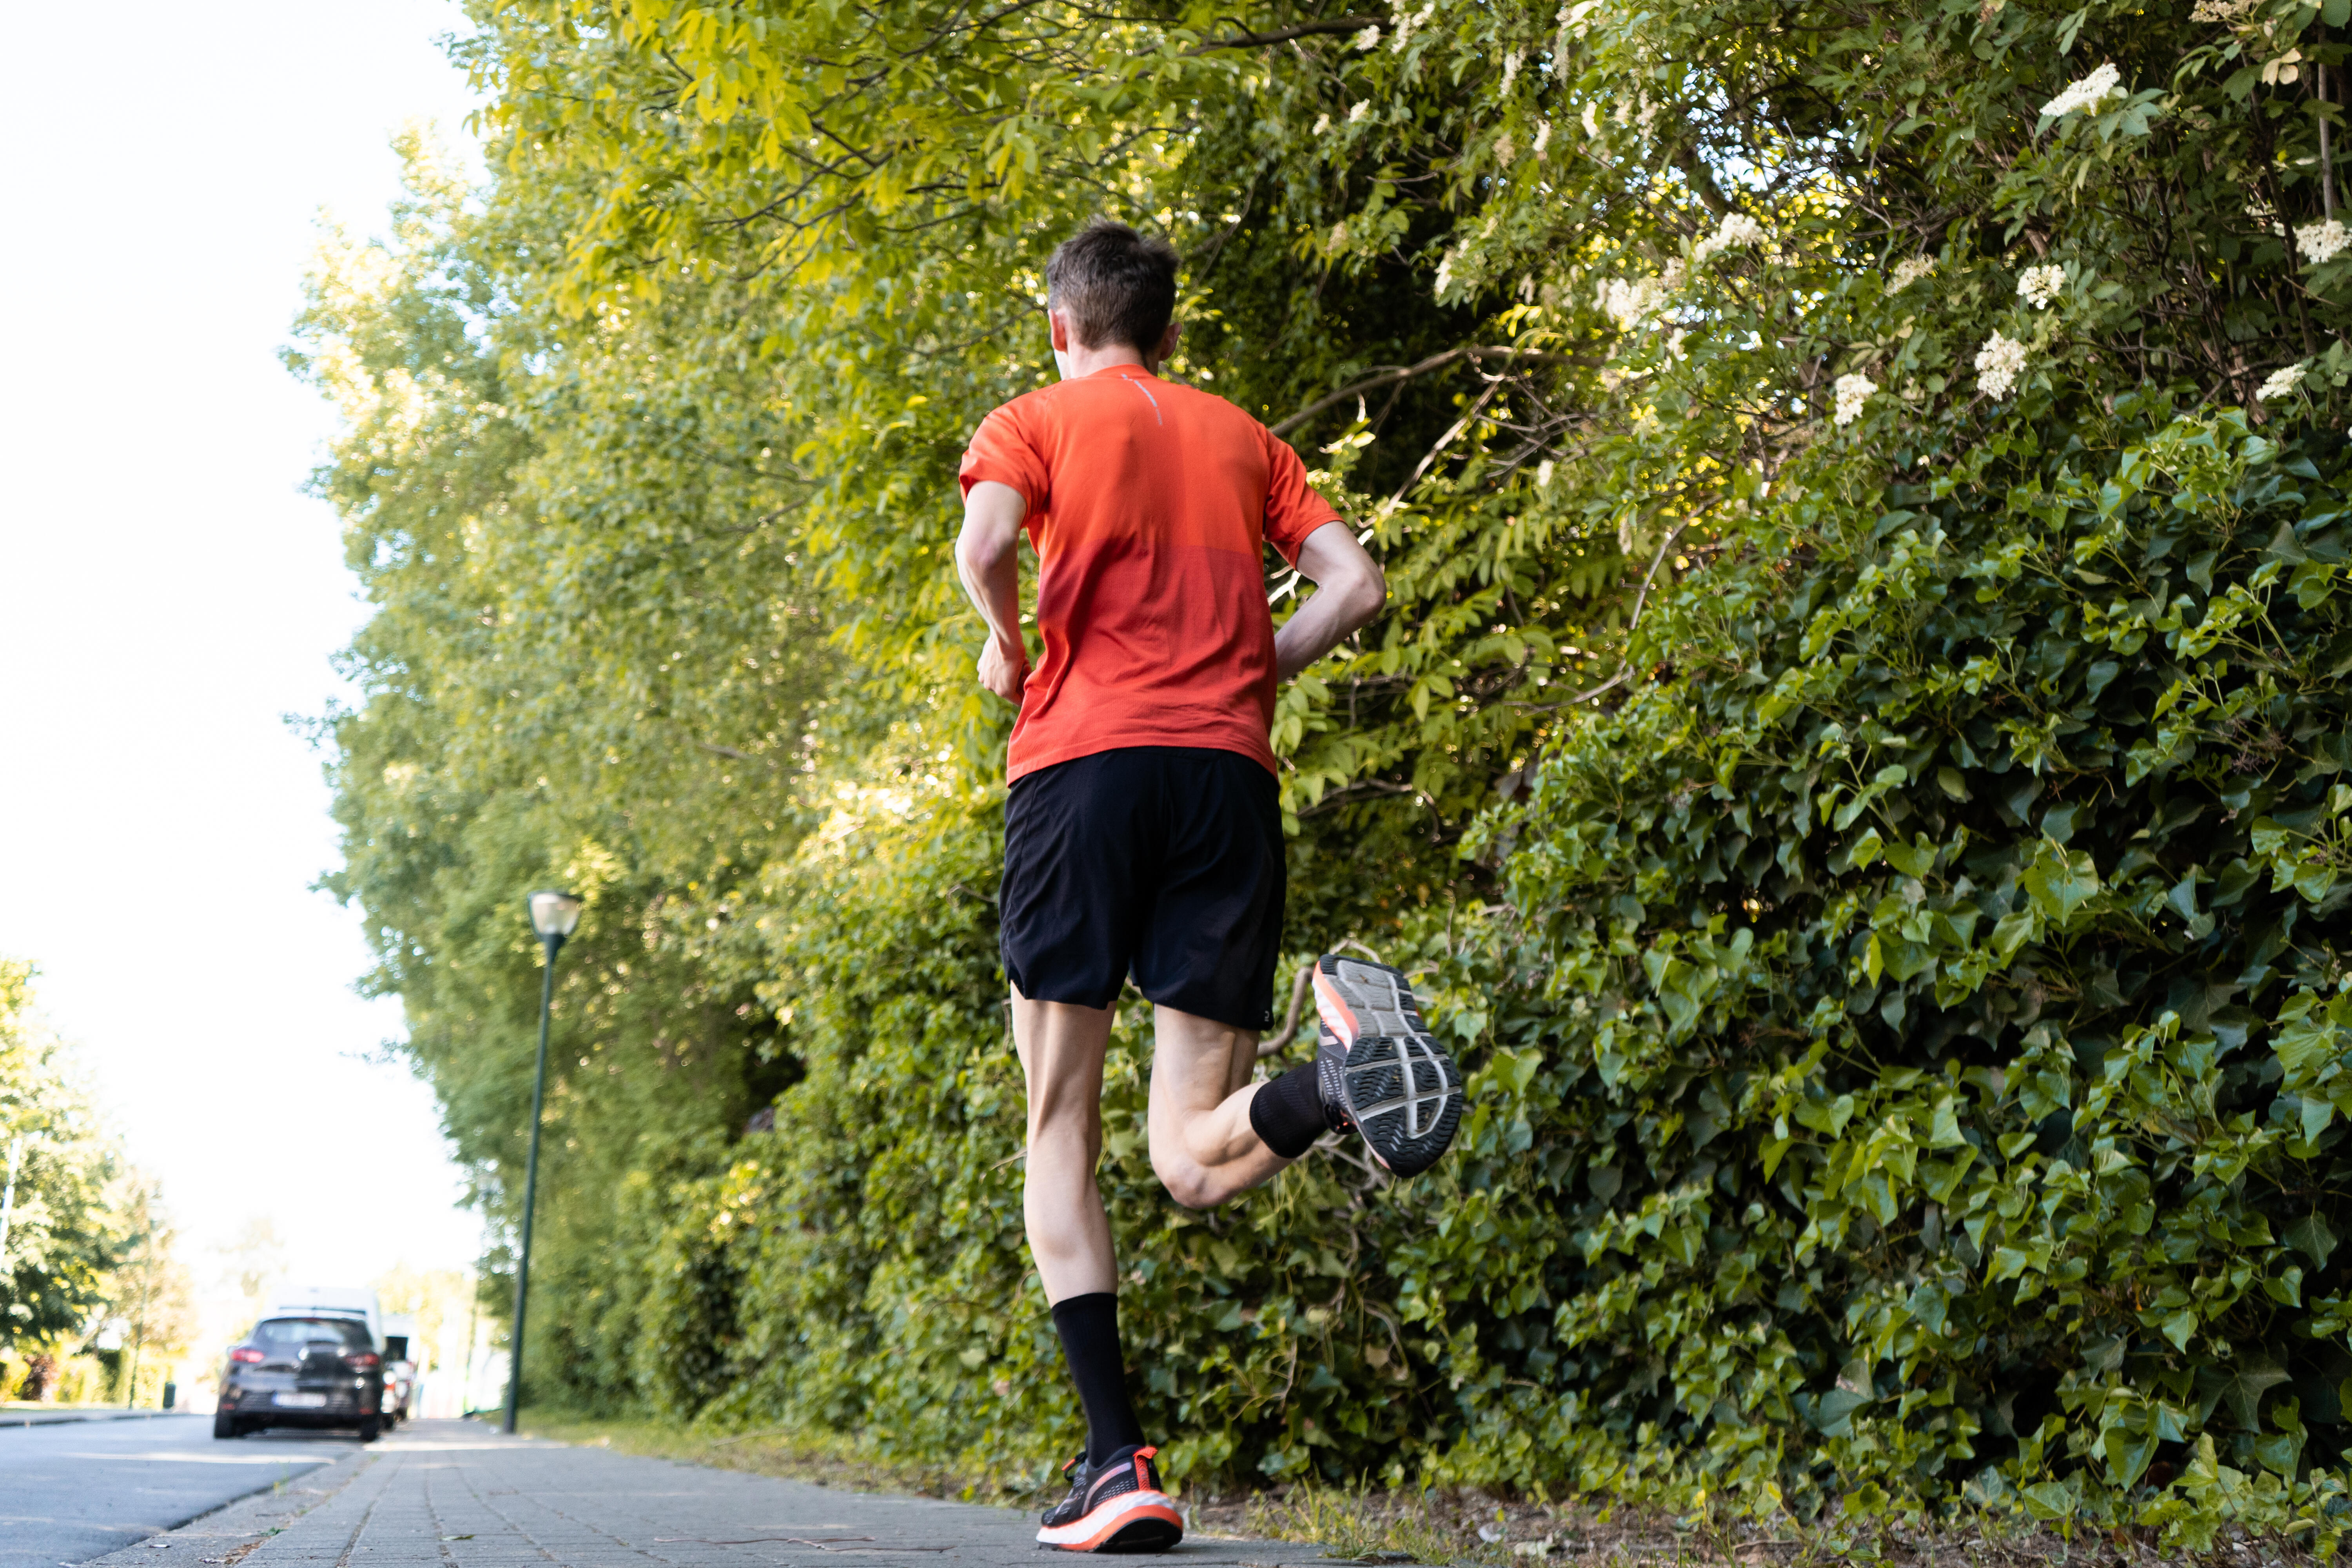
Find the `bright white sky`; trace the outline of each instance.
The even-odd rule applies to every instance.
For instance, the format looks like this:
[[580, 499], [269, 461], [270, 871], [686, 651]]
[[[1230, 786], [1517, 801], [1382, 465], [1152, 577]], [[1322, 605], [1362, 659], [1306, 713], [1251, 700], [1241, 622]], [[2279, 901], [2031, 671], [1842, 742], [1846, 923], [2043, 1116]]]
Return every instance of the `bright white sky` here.
[[372, 233], [397, 186], [388, 134], [406, 118], [433, 119], [461, 142], [468, 92], [433, 41], [464, 21], [447, 0], [130, 0], [98, 14], [69, 6], [6, 6], [14, 75], [0, 109], [10, 167], [8, 242], [0, 247], [0, 289], [14, 301], [0, 405], [0, 953], [37, 963], [42, 1011], [83, 1052], [134, 1162], [159, 1175], [202, 1283], [217, 1271], [212, 1249], [258, 1215], [278, 1224], [293, 1273], [319, 1283], [365, 1282], [393, 1266], [467, 1268], [479, 1246], [425, 1088], [401, 1068], [362, 1060], [403, 1027], [396, 1004], [362, 1002], [350, 988], [367, 963], [355, 916], [307, 888], [337, 857], [320, 760], [280, 716], [317, 713], [341, 689], [328, 661], [363, 616], [329, 509], [299, 491], [331, 428], [331, 409], [278, 364], [321, 207]]

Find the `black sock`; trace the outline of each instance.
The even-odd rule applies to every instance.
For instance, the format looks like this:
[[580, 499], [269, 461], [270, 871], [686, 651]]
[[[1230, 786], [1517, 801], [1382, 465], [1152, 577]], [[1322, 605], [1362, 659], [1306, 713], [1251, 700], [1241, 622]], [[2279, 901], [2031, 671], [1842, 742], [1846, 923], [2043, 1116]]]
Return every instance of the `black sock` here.
[[1142, 1445], [1145, 1440], [1128, 1396], [1117, 1321], [1117, 1296], [1112, 1292], [1098, 1292], [1067, 1298], [1053, 1305], [1052, 1311], [1072, 1379], [1079, 1394], [1088, 1426], [1087, 1464], [1098, 1465], [1121, 1447]]
[[1252, 1128], [1273, 1152], [1288, 1160], [1305, 1154], [1329, 1127], [1329, 1118], [1319, 1090], [1316, 1064], [1302, 1064], [1263, 1085], [1250, 1103], [1249, 1113]]

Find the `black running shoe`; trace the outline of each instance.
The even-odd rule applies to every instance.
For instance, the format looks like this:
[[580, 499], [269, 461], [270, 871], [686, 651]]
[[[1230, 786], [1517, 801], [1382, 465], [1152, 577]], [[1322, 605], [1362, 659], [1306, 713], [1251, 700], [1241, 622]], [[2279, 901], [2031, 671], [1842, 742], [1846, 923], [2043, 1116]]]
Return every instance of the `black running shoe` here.
[[1070, 1495], [1045, 1513], [1036, 1539], [1045, 1545], [1075, 1552], [1134, 1552], [1164, 1551], [1179, 1543], [1183, 1532], [1181, 1514], [1160, 1489], [1154, 1464], [1156, 1447], [1145, 1446], [1117, 1449], [1099, 1466], [1088, 1467], [1082, 1454], [1065, 1467], [1064, 1473], [1074, 1478]]
[[1318, 1031], [1318, 1081], [1327, 1107], [1360, 1134], [1381, 1165], [1400, 1176], [1414, 1175], [1433, 1165], [1450, 1145], [1460, 1121], [1465, 1089], [1458, 1067], [1428, 1031], [1410, 986], [1402, 972], [1382, 964], [1326, 954], [1319, 960], [1312, 982], [1323, 1027]]

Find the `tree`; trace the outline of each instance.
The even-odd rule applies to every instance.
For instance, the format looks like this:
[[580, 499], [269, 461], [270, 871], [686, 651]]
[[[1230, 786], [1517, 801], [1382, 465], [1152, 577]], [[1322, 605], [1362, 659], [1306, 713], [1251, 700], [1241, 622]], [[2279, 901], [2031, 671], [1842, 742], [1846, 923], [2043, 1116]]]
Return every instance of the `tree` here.
[[137, 1405], [142, 1362], [163, 1377], [157, 1363], [167, 1363], [190, 1349], [195, 1329], [194, 1283], [188, 1269], [173, 1252], [175, 1236], [156, 1184], [134, 1172], [125, 1178], [114, 1204], [129, 1233], [124, 1254], [114, 1269], [110, 1293], [111, 1318], [122, 1335], [124, 1357], [120, 1393], [125, 1405]]
[[459, 1270], [415, 1270], [404, 1264], [378, 1278], [374, 1285], [385, 1312], [413, 1316], [415, 1329], [408, 1358], [421, 1370], [467, 1367], [469, 1349], [465, 1340], [474, 1318], [473, 1280]]
[[257, 1322], [268, 1305], [273, 1288], [283, 1280], [287, 1272], [285, 1243], [272, 1216], [258, 1214], [248, 1216], [233, 1241], [216, 1247], [222, 1283], [234, 1287], [241, 1301], [239, 1315], [241, 1326]]
[[11, 1346], [36, 1347], [79, 1330], [92, 1309], [106, 1300], [106, 1278], [122, 1253], [128, 1236], [109, 1198], [119, 1159], [112, 1140], [103, 1133], [68, 1047], [37, 1021], [31, 1014], [33, 969], [21, 962], [0, 961], [0, 1142], [24, 1141], [4, 1259], [0, 1259], [0, 1331]]

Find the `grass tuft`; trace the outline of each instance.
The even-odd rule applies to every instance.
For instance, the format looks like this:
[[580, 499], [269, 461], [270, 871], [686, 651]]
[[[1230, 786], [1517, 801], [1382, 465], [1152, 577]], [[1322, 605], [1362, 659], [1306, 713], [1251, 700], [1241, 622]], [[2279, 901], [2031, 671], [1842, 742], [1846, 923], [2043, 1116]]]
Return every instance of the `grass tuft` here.
[[[1195, 1536], [1267, 1539], [1321, 1546], [1329, 1556], [1378, 1563], [1461, 1564], [1489, 1568], [1836, 1568], [1863, 1563], [1884, 1568], [2319, 1568], [2308, 1544], [2295, 1538], [2225, 1530], [2211, 1554], [2159, 1551], [2154, 1531], [2061, 1531], [2007, 1515], [1973, 1514], [1933, 1523], [1835, 1518], [1806, 1525], [1784, 1519], [1759, 1521], [1709, 1510], [1683, 1519], [1594, 1500], [1558, 1504], [1497, 1498], [1479, 1490], [1391, 1491], [1309, 1482], [1267, 1492], [1213, 1495], [1192, 1491], [1182, 1498]], [[879, 1456], [852, 1438], [785, 1428], [720, 1435], [636, 1418], [599, 1417], [555, 1410], [526, 1409], [521, 1426], [527, 1436], [839, 1488], [1034, 1508], [1043, 1500], [1036, 1479], [986, 1474], [981, 1466], [919, 1465]]]

